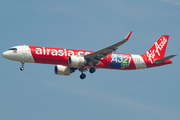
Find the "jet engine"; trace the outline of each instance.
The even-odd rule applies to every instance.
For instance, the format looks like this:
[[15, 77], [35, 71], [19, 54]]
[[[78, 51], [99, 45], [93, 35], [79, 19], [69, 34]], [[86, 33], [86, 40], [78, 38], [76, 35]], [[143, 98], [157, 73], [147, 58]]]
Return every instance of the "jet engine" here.
[[56, 65], [54, 69], [55, 70], [55, 74], [60, 75], [69, 75], [73, 72], [75, 71], [69, 67], [61, 65]]
[[87, 63], [87, 62], [83, 56], [69, 56], [68, 63], [69, 61], [69, 65], [73, 66], [78, 67], [82, 66]]

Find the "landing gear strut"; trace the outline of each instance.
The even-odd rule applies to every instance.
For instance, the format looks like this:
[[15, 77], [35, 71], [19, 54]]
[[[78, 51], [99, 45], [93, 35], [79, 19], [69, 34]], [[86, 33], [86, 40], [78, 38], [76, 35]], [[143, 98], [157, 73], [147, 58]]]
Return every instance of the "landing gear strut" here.
[[87, 71], [87, 69], [85, 68], [79, 68], [79, 72], [80, 70], [81, 72], [80, 78], [83, 79], [87, 78], [86, 77], [86, 74], [82, 73]]
[[93, 73], [97, 70], [93, 67], [93, 64], [91, 60], [88, 64], [92, 67], [88, 70], [90, 71], [88, 72]]
[[23, 61], [21, 62], [22, 66], [21, 68], [20, 66], [20, 70], [23, 71], [24, 70], [24, 66], [25, 62]]

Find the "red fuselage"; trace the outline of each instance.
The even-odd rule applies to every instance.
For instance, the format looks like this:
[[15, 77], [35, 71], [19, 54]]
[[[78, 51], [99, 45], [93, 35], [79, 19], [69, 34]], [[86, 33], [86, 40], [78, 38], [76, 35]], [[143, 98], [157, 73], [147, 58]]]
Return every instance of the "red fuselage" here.
[[[127, 70], [138, 69], [143, 68], [141, 69], [152, 67], [159, 66], [167, 64], [170, 64], [171, 62], [172, 61], [168, 60], [162, 63], [157, 64], [155, 63], [152, 64], [145, 55], [135, 55], [129, 54], [115, 53], [111, 53], [105, 57], [108, 57], [106, 58], [102, 58], [98, 64], [93, 67], [97, 68], [116, 69]], [[93, 51], [81, 50], [67, 49], [59, 48], [41, 47], [33, 46], [29, 46], [32, 56], [34, 59], [35, 63], [51, 64], [68, 66], [69, 67], [74, 67], [69, 65], [68, 60], [69, 56], [76, 55], [82, 56], [95, 52]], [[89, 64], [85, 64], [84, 67], [89, 68], [90, 68], [90, 66]], [[135, 67], [137, 66], [141, 68], [139, 68]]]

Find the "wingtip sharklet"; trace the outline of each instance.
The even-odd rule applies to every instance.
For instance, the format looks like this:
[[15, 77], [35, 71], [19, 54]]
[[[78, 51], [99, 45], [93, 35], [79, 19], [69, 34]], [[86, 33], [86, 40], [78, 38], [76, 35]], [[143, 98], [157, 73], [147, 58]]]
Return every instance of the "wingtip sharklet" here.
[[130, 32], [125, 38], [125, 40], [129, 40], [130, 37], [132, 33], [132, 31], [130, 31]]

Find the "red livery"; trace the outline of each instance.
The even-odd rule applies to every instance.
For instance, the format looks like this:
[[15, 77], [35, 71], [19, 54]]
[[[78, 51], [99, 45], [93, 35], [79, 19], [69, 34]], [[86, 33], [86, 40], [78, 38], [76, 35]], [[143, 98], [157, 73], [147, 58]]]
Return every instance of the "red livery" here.
[[21, 66], [20, 70], [24, 70], [24, 63], [27, 62], [33, 63], [54, 64], [55, 66], [55, 73], [59, 75], [69, 75], [77, 70], [81, 71], [81, 72], [80, 78], [83, 79], [87, 76], [83, 73], [89, 70], [90, 73], [94, 73], [98, 68], [113, 69], [122, 70], [126, 70], [143, 69], [153, 67], [160, 66], [172, 63], [169, 59], [177, 55], [172, 55], [165, 57], [164, 57], [169, 37], [169, 35], [162, 35], [155, 43], [145, 54], [141, 55], [128, 54], [116, 53], [115, 52], [118, 47], [128, 41], [132, 32], [132, 30], [125, 38], [125, 39], [117, 43], [97, 51], [73, 50], [75, 49], [53, 48], [48, 47], [28, 46], [15, 46], [4, 52], [3, 55], [4, 58], [16, 61], [20, 61], [22, 64], [22, 68]]

